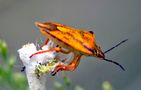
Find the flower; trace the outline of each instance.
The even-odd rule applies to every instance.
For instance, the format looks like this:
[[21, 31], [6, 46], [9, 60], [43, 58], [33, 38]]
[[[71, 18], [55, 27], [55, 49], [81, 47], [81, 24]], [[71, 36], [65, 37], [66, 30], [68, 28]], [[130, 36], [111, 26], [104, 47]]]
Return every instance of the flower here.
[[[29, 86], [29, 90], [46, 90], [46, 86], [45, 84], [46, 80], [45, 78], [46, 74], [51, 74], [51, 73], [55, 68], [57, 65], [61, 63], [62, 64], [61, 60], [59, 59], [60, 58], [56, 59], [57, 55], [57, 51], [43, 52], [50, 49], [54, 47], [54, 43], [50, 40], [47, 45], [42, 46], [40, 50], [37, 50], [37, 47], [33, 44], [35, 43], [29, 43], [25, 45], [23, 45], [23, 47], [18, 50], [19, 56], [21, 60], [22, 61], [24, 66], [26, 67], [25, 70], [28, 81]], [[42, 52], [40, 53], [37, 52]], [[37, 53], [39, 54], [36, 54]]]
[[[39, 77], [40, 75], [48, 73], [53, 71], [56, 66], [60, 63], [62, 62], [58, 59], [55, 59], [55, 58], [57, 54], [58, 53], [54, 51], [48, 52], [44, 52], [39, 54], [33, 55], [35, 53], [40, 52], [51, 49], [52, 47], [53, 49], [53, 45], [54, 43], [50, 40], [47, 45], [44, 45], [43, 48], [42, 46], [40, 50], [37, 50], [36, 46], [32, 43], [29, 43], [25, 45], [24, 44], [22, 48], [18, 50], [19, 56], [20, 58], [23, 63], [23, 64], [30, 73], [34, 73], [35, 74]], [[29, 56], [34, 55], [31, 57]]]

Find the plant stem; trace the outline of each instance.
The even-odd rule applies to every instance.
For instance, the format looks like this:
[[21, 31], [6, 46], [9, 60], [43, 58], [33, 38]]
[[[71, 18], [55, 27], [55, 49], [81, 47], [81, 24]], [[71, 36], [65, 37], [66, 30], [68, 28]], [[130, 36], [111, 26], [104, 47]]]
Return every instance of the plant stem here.
[[47, 86], [45, 84], [46, 80], [44, 75], [40, 76], [40, 78], [38, 78], [36, 74], [33, 72], [31, 72], [31, 69], [27, 67], [26, 68], [26, 75], [28, 80], [29, 88], [31, 90], [47, 90], [45, 86]]

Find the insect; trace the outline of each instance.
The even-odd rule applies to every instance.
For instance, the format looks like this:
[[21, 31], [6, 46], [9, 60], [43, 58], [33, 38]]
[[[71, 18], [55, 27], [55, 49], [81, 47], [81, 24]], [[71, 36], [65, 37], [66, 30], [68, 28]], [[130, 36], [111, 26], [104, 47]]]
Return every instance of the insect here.
[[[49, 50], [47, 50], [40, 52], [35, 53], [30, 56], [31, 57], [37, 54], [43, 53], [45, 52], [54, 51], [61, 52], [65, 54], [67, 54], [71, 52], [75, 53], [74, 54], [73, 60], [68, 64], [59, 64], [52, 73], [52, 75], [55, 75], [58, 71], [62, 70], [67, 71], [72, 71], [76, 69], [80, 62], [80, 60], [83, 55], [87, 56], [91, 56], [101, 59], [99, 60], [104, 60], [110, 62], [111, 62], [117, 65], [123, 70], [125, 70], [122, 65], [112, 60], [107, 59], [105, 58], [105, 54], [126, 41], [128, 39], [124, 40], [115, 46], [104, 52], [101, 50], [100, 46], [99, 46], [96, 44], [95, 35], [92, 31], [85, 31], [77, 29], [61, 24], [53, 22], [47, 22], [43, 23], [39, 22], [34, 23], [39, 27], [41, 33], [46, 36], [50, 39], [57, 43], [60, 47], [56, 47], [53, 48]], [[65, 48], [68, 50], [63, 50], [61, 47]], [[47, 43], [48, 39], [46, 42]]]

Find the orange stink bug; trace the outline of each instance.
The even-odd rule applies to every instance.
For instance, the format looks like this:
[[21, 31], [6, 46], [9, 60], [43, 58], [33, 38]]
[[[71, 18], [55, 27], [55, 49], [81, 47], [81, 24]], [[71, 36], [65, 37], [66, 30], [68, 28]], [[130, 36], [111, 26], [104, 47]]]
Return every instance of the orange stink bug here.
[[[101, 49], [96, 43], [95, 36], [93, 32], [91, 31], [85, 31], [73, 28], [62, 24], [51, 22], [47, 22], [43, 23], [39, 22], [34, 23], [39, 27], [41, 33], [46, 36], [50, 39], [52, 40], [60, 46], [60, 47], [56, 47], [49, 50], [44, 51], [36, 53], [34, 53], [31, 57], [37, 54], [38, 54], [50, 51], [54, 51], [61, 52], [67, 54], [71, 52], [75, 53], [74, 54], [74, 57], [72, 61], [68, 64], [59, 64], [52, 73], [52, 75], [54, 75], [60, 70], [68, 71], [72, 71], [76, 69], [79, 64], [81, 56], [85, 55], [86, 56], [91, 56], [99, 58], [100, 60], [104, 60], [110, 62], [111, 62], [119, 66], [123, 70], [125, 70], [120, 64], [116, 62], [105, 58], [105, 53], [106, 53], [118, 46], [122, 43], [124, 43], [128, 39], [124, 40], [115, 46], [108, 50], [104, 52]], [[68, 49], [67, 50], [67, 51], [62, 49], [61, 47]]]

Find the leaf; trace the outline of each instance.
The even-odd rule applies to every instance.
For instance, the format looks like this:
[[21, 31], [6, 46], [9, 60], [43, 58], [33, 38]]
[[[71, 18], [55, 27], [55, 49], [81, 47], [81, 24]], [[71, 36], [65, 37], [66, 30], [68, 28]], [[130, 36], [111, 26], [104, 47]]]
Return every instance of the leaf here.
[[3, 41], [0, 40], [0, 53], [4, 61], [7, 60], [8, 56], [7, 58], [8, 54], [8, 51], [7, 44]]
[[15, 82], [21, 84], [26, 82], [26, 78], [23, 74], [19, 73], [13, 73], [13, 78]]
[[16, 63], [16, 57], [15, 56], [11, 56], [8, 61], [8, 65], [10, 70], [12, 70], [14, 66]]
[[8, 68], [4, 68], [0, 67], [0, 79], [4, 81], [2, 82], [9, 82], [10, 80], [10, 78], [9, 78], [11, 74], [10, 72], [9, 74], [9, 70], [6, 69]]
[[108, 81], [104, 81], [102, 85], [103, 90], [113, 90], [113, 88], [109, 82]]
[[64, 90], [64, 88], [62, 84], [56, 81], [54, 84], [55, 88], [55, 90]]
[[78, 85], [77, 85], [74, 90], [85, 90], [83, 88]]
[[71, 84], [70, 80], [71, 79], [66, 76], [64, 76], [64, 81], [68, 89], [69, 87], [70, 89], [70, 84]]

